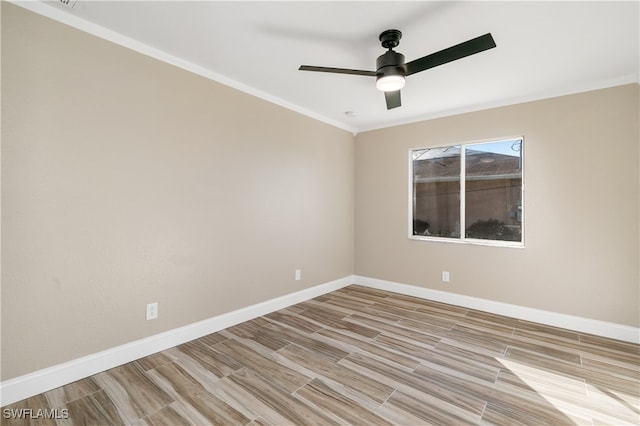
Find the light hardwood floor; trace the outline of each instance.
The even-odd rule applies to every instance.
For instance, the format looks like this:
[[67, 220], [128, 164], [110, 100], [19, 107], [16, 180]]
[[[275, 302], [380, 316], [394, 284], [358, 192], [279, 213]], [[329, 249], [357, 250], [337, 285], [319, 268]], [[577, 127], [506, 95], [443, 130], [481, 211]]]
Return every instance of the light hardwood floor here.
[[513, 425], [564, 424], [609, 425], [640, 424], [640, 346], [353, 285], [230, 328], [5, 407], [11, 409], [59, 409], [58, 414], [68, 411], [69, 419], [47, 420], [2, 420], [2, 424], [197, 425], [318, 425], [322, 424], [401, 425], [435, 424], [446, 425], [485, 424]]

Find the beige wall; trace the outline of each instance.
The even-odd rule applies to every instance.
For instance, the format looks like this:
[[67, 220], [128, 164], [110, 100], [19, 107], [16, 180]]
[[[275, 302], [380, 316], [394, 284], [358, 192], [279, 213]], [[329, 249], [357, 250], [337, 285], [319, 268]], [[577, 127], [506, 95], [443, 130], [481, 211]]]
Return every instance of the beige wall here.
[[[354, 139], [351, 134], [2, 2], [2, 381], [17, 376], [213, 316], [353, 274]], [[145, 303], [159, 301], [159, 319], [145, 321]], [[302, 281], [294, 281], [294, 269], [302, 269]]]
[[[356, 274], [497, 301], [637, 327], [640, 323], [639, 285], [639, 193], [639, 92], [637, 83], [608, 89], [471, 113], [358, 134], [356, 141]], [[524, 135], [525, 189], [525, 249], [505, 248], [438, 242], [413, 241], [407, 238], [408, 218], [408, 152], [411, 148], [428, 147]], [[451, 283], [441, 283], [441, 270], [451, 271]]]

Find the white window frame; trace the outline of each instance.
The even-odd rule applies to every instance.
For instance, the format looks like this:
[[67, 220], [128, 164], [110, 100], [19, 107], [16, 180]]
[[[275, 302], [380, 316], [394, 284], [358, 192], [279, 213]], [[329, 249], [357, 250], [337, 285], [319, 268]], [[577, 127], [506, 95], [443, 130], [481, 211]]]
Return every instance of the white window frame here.
[[[433, 146], [426, 146], [409, 149], [408, 154], [409, 171], [408, 176], [408, 237], [410, 240], [464, 244], [505, 247], [521, 248], [525, 248], [525, 173], [524, 136], [515, 136], [511, 137], [507, 137]], [[470, 146], [511, 141], [519, 139], [521, 142], [521, 151], [520, 158], [522, 163], [521, 190], [521, 241], [508, 241], [466, 238], [466, 216], [465, 212], [466, 204], [466, 157], [465, 150]], [[414, 181], [413, 160], [413, 152], [426, 149], [454, 147], [460, 146], [461, 157], [460, 162], [460, 237], [456, 238], [446, 237], [438, 237], [418, 235], [413, 234]]]

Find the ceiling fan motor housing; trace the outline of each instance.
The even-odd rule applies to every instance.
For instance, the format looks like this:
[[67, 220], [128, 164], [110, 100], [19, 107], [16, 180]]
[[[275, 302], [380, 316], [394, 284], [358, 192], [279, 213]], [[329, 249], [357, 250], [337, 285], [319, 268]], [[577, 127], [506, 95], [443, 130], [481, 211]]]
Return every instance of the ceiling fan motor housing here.
[[392, 75], [406, 77], [406, 68], [404, 55], [391, 50], [378, 57], [376, 63], [377, 67], [376, 76], [379, 78]]

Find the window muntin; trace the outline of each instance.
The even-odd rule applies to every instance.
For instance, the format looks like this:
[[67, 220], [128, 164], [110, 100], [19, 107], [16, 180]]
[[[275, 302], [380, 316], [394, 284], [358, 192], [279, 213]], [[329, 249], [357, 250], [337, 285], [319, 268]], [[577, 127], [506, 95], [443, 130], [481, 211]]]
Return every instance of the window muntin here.
[[411, 170], [411, 214], [410, 237], [416, 239], [460, 241], [504, 245], [523, 246], [523, 218], [522, 209], [523, 194], [522, 137], [505, 140], [412, 150], [410, 154]]

